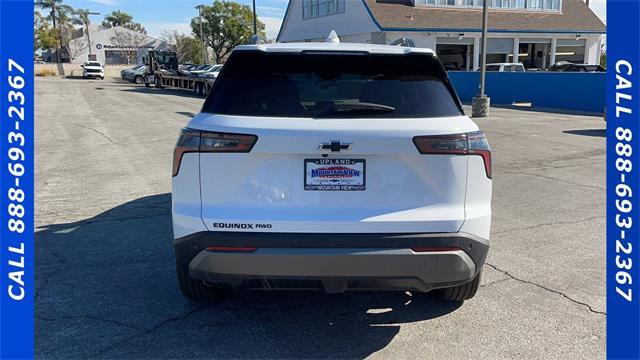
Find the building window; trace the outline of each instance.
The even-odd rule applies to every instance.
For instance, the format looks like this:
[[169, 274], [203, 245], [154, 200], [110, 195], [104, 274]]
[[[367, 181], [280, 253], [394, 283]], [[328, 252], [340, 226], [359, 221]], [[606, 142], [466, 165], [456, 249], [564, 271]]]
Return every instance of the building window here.
[[302, 5], [303, 19], [316, 18], [316, 17], [327, 16], [345, 12], [345, 0], [303, 0]]
[[[562, 6], [562, 0], [487, 0], [489, 8], [504, 9], [531, 10], [556, 11], [560, 11]], [[482, 7], [484, 3], [484, 0], [413, 0], [416, 6], [456, 7], [462, 8], [469, 7]]]

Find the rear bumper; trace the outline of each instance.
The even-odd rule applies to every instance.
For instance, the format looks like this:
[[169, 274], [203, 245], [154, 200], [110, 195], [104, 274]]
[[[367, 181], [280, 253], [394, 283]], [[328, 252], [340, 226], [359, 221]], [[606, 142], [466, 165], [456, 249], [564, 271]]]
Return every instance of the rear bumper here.
[[[281, 280], [305, 280], [318, 283], [328, 292], [340, 292], [350, 289], [397, 289], [425, 291], [466, 283], [476, 277], [483, 265], [489, 248], [487, 241], [470, 234], [456, 233], [434, 234], [341, 234], [269, 233], [199, 232], [174, 241], [178, 265], [186, 267], [193, 278], [213, 283], [226, 283], [236, 287], [251, 287], [256, 283], [269, 287]], [[206, 250], [211, 246], [255, 247], [255, 252], [227, 252]], [[429, 251], [419, 252], [411, 250], [418, 248]]]

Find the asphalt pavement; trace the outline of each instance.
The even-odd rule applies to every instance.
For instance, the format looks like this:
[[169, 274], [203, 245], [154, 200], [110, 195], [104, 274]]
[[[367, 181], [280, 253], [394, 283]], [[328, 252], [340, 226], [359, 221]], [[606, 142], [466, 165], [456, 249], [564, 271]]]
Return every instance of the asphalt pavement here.
[[434, 358], [442, 359], [485, 358], [576, 358], [605, 358], [605, 123], [601, 117], [493, 108], [489, 118], [476, 121], [488, 135], [493, 151], [494, 196], [491, 247], [480, 290], [473, 300], [456, 304], [443, 303], [431, 295], [381, 292], [327, 295], [316, 292], [245, 292], [208, 304], [194, 304], [183, 298], [177, 287], [171, 241], [170, 193], [172, 149], [179, 130], [200, 109], [203, 99], [182, 91], [147, 88], [114, 80], [80, 80], [49, 78], [36, 80], [36, 298], [35, 349], [37, 358], [63, 359], [84, 358]]

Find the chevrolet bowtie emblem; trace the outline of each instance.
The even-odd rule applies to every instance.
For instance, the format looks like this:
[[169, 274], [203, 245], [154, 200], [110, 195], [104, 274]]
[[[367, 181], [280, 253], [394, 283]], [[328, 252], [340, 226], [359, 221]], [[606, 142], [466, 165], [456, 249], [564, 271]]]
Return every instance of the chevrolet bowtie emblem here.
[[339, 152], [343, 150], [348, 150], [351, 144], [352, 143], [344, 143], [340, 141], [336, 140], [330, 140], [332, 141], [328, 142], [321, 143], [320, 148], [322, 150], [329, 150], [332, 152]]

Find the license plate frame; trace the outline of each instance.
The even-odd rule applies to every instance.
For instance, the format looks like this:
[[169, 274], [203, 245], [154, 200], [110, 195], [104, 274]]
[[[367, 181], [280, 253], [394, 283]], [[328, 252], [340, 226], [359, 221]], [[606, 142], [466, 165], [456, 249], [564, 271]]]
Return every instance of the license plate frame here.
[[304, 191], [366, 191], [366, 159], [322, 158], [304, 159]]

